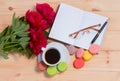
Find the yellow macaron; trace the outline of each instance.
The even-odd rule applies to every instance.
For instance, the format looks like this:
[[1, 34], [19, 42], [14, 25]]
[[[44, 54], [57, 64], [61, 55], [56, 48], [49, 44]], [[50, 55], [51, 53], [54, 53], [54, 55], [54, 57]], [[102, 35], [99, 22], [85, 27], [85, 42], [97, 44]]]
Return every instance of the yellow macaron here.
[[93, 56], [92, 55], [89, 51], [85, 50], [87, 51], [84, 51], [83, 59], [86, 61], [87, 61], [91, 60]]

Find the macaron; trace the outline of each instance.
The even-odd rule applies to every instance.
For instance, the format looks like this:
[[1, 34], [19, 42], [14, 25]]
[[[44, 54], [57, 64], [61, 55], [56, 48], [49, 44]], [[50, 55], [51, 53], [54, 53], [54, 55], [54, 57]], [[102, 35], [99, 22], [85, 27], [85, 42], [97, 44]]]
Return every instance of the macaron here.
[[50, 66], [46, 69], [48, 70], [46, 71], [49, 76], [53, 76], [57, 74], [58, 72], [57, 68], [54, 66]]
[[66, 62], [60, 62], [57, 66], [58, 70], [61, 72], [63, 72], [67, 70], [67, 66], [68, 67]]
[[84, 54], [84, 49], [80, 48], [79, 48], [76, 53], [76, 58], [82, 58]]
[[72, 45], [68, 45], [66, 46], [70, 54], [70, 55], [74, 55], [76, 51], [76, 48]]
[[83, 59], [86, 61], [88, 61], [92, 59], [92, 54], [87, 50], [85, 51], [84, 52]]
[[42, 71], [46, 70], [48, 66], [42, 61], [39, 63], [38, 64], [38, 68], [41, 72]]
[[82, 68], [84, 66], [85, 62], [82, 58], [78, 58], [80, 59], [75, 59], [73, 63], [74, 67], [77, 69]]
[[89, 49], [89, 50], [93, 55], [98, 53], [99, 51], [100, 46], [97, 44], [92, 44]]

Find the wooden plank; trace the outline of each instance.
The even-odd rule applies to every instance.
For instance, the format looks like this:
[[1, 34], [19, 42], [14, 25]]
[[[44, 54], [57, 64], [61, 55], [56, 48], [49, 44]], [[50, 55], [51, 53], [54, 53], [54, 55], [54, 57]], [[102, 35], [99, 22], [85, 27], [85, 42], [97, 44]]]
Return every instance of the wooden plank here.
[[[100, 52], [100, 54], [96, 56], [93, 57], [93, 59], [85, 64], [84, 68], [80, 69], [74, 69], [72, 63], [74, 59], [74, 57], [71, 57], [71, 61], [68, 70], [66, 72], [59, 74], [52, 78], [48, 77], [44, 72], [39, 72], [36, 68], [36, 58], [28, 60], [23, 56], [15, 55], [10, 55], [10, 59], [7, 60], [7, 61], [3, 59], [0, 61], [1, 65], [0, 66], [0, 76], [1, 76], [0, 80], [5, 81], [17, 81], [21, 80], [26, 81], [26, 80], [33, 81], [41, 80], [43, 81], [43, 80], [47, 81], [47, 80], [51, 81], [55, 80], [54, 81], [58, 80], [57, 81], [61, 80], [66, 81], [80, 81], [78, 80], [86, 81], [90, 78], [92, 79], [90, 80], [96, 81], [98, 78], [98, 81], [104, 80], [107, 81], [119, 81], [120, 79], [120, 66], [119, 62], [120, 52], [111, 52], [107, 53], [103, 51], [104, 52]], [[109, 60], [109, 63], [106, 61]], [[113, 58], [117, 56], [117, 58]], [[74, 78], [73, 76], [74, 74]], [[26, 79], [23, 79], [24, 78]]]
[[[106, 16], [110, 18], [110, 21], [109, 26], [105, 35], [105, 40], [104, 38], [103, 44], [101, 50], [99, 54], [94, 56], [92, 60], [88, 62], [86, 62], [84, 68], [80, 69], [75, 69], [73, 66], [73, 62], [75, 58], [76, 57], [72, 56], [70, 58], [70, 63], [67, 71], [59, 74], [54, 77], [49, 77], [44, 73], [46, 72], [39, 72], [37, 68], [37, 58], [28, 59], [24, 56], [20, 56], [19, 54], [9, 54], [9, 57], [11, 57], [7, 60], [0, 58], [0, 81], [120, 81], [120, 58], [119, 60], [120, 54], [120, 48], [119, 44], [120, 38], [120, 23], [119, 25], [120, 19], [120, 0], [0, 0], [0, 33], [6, 26], [11, 24], [11, 19], [14, 12], [16, 12], [16, 15], [19, 16], [23, 16], [28, 9], [33, 9], [36, 3], [42, 3], [46, 2], [53, 6], [55, 10], [56, 10], [60, 2], [66, 3], [81, 9], [95, 13]], [[9, 6], [13, 8], [13, 10], [9, 10]]]
[[47, 76], [43, 73], [36, 73], [29, 71], [31, 72], [27, 72], [21, 71], [22, 72], [18, 71], [19, 72], [13, 71], [7, 73], [9, 74], [5, 75], [6, 74], [0, 75], [1, 77], [1, 81], [22, 81], [20, 80], [25, 81], [62, 81], [60, 80], [65, 81], [81, 81], [79, 80], [85, 81], [89, 81], [87, 80], [94, 81], [120, 81], [120, 73], [118, 72], [105, 72], [104, 70], [104, 72], [88, 71], [82, 71], [78, 70], [77, 72], [73, 71], [68, 71], [64, 73], [59, 74], [55, 76], [52, 78]]
[[[6, 0], [4, 1], [0, 1], [0, 3], [2, 3], [0, 6], [3, 12], [5, 10], [10, 6], [12, 6], [15, 10], [16, 8], [16, 12], [18, 8], [19, 10], [17, 11], [24, 11], [24, 10], [33, 8], [37, 2], [41, 3], [46, 2], [50, 4], [56, 9], [56, 7], [57, 7], [60, 2], [61, 4], [61, 2], [69, 4], [74, 6], [77, 7], [87, 10], [92, 10], [90, 9], [95, 8], [101, 11], [112, 11], [117, 12], [115, 11], [120, 11], [119, 0], [111, 0], [108, 2], [109, 1], [99, 0], [95, 1], [97, 0], [68, 0], [70, 1], [64, 0], [56, 0], [58, 1], [52, 0], [43, 0], [45, 1], [39, 0], [34, 1], [36, 0], [32, 1], [32, 0], [27, 1], [29, 0], [16, 0], [18, 1], [14, 0], [10, 0], [12, 1]], [[21, 3], [23, 4], [20, 4]]]

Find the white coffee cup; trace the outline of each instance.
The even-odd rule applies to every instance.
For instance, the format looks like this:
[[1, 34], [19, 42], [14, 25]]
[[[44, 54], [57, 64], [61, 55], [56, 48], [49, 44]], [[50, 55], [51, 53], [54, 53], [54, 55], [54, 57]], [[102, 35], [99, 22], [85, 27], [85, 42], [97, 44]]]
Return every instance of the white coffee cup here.
[[60, 49], [56, 42], [54, 43], [50, 43], [45, 47], [47, 48], [42, 48], [43, 53], [42, 54], [42, 59], [45, 64], [49, 66], [56, 66], [61, 60], [61, 54]]

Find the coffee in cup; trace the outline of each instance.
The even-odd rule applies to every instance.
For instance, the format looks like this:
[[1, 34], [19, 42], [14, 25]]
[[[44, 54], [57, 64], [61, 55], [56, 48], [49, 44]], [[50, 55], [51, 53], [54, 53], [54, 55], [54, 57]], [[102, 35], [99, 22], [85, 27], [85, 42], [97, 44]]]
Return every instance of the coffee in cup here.
[[55, 63], [59, 62], [60, 58], [60, 54], [58, 50], [54, 48], [52, 48], [48, 49], [45, 53], [45, 59], [47, 63], [52, 64], [57, 64]]
[[60, 62], [61, 58], [61, 54], [58, 48], [54, 46], [54, 47], [50, 44], [51, 45], [48, 44], [46, 48], [43, 48], [42, 58], [44, 63], [50, 66], [54, 66], [58, 64]]

